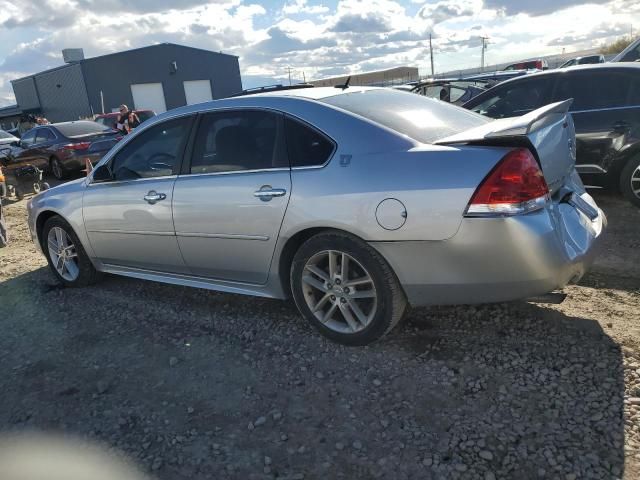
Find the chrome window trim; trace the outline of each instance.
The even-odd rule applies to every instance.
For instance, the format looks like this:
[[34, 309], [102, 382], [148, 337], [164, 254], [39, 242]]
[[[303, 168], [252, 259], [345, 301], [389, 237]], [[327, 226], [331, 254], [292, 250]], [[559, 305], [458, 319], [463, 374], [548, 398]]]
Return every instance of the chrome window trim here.
[[[607, 173], [607, 170], [596, 164], [576, 164], [575, 167], [578, 172], [588, 169], [593, 169], [601, 173]], [[585, 173], [596, 173], [594, 172], [582, 172]]]
[[93, 178], [89, 179], [88, 177], [86, 186], [88, 187], [102, 185], [125, 184], [143, 182], [155, 181], [159, 180], [172, 179], [177, 179], [179, 175], [164, 175], [166, 176], [149, 177], [127, 180], [118, 180], [98, 182], [92, 182]]
[[288, 167], [276, 167], [274, 168], [261, 169], [243, 170], [238, 170], [219, 172], [193, 173], [187, 173], [178, 175], [178, 179], [187, 178], [207, 176], [217, 176], [224, 175], [243, 174], [258, 173], [277, 172], [288, 171], [292, 170]]
[[640, 109], [640, 105], [634, 105], [630, 106], [625, 106], [613, 107], [605, 108], [591, 109], [581, 110], [571, 111], [570, 109], [569, 113], [573, 114], [582, 113], [588, 113], [605, 111], [614, 110], [636, 109]]

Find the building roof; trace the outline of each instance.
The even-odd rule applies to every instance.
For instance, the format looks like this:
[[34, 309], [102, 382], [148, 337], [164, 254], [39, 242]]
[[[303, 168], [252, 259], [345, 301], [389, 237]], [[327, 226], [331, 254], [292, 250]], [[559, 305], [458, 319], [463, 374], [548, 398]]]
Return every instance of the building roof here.
[[227, 56], [238, 58], [238, 56], [194, 47], [186, 46], [167, 42], [156, 44], [112, 53], [83, 59], [78, 61], [68, 63], [16, 79], [11, 81], [11, 83], [16, 82], [44, 74], [70, 67], [70, 66], [78, 64], [89, 63], [95, 60], [113, 56], [125, 54], [142, 50], [169, 46], [205, 52], [211, 54]]
[[4, 107], [0, 107], [0, 118], [5, 118], [7, 117], [20, 115], [23, 113], [21, 109], [16, 105], [11, 105]]

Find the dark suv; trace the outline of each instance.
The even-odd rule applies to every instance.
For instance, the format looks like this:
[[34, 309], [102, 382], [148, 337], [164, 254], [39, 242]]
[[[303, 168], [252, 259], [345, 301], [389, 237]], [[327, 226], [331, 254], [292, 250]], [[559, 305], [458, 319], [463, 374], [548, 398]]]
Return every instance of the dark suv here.
[[479, 95], [463, 105], [463, 107], [493, 118], [505, 118], [523, 115], [546, 104], [570, 98], [574, 99], [571, 109], [576, 129], [576, 168], [586, 185], [619, 189], [631, 202], [640, 207], [640, 64], [630, 63], [606, 64], [578, 66], [566, 69], [537, 73], [507, 81]]

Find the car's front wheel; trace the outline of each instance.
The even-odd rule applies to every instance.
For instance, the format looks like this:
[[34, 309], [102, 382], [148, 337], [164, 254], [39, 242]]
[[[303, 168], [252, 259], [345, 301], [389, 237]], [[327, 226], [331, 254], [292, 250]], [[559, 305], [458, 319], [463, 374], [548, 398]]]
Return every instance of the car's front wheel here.
[[640, 155], [627, 162], [627, 163], [621, 172], [620, 179], [620, 187], [621, 191], [626, 198], [637, 207], [640, 207]]
[[99, 274], [94, 267], [75, 233], [68, 223], [58, 216], [53, 216], [47, 220], [43, 228], [42, 239], [43, 248], [52, 272], [63, 285], [70, 287], [80, 287], [89, 285], [96, 282], [99, 278]]
[[300, 247], [294, 258], [291, 270], [291, 287], [294, 299], [302, 315], [323, 334], [334, 341], [347, 345], [365, 345], [376, 341], [392, 329], [401, 319], [406, 307], [406, 299], [396, 276], [382, 256], [366, 243], [350, 235], [339, 232], [327, 232], [313, 236]]

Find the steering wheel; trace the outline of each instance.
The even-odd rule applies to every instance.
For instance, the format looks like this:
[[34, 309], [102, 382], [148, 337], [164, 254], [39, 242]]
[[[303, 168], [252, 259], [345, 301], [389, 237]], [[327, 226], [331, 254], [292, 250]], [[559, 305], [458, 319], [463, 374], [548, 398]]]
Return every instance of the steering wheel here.
[[161, 170], [165, 169], [169, 170], [173, 170], [173, 166], [175, 158], [175, 156], [171, 154], [163, 152], [153, 154], [148, 160], [149, 167], [153, 170]]

